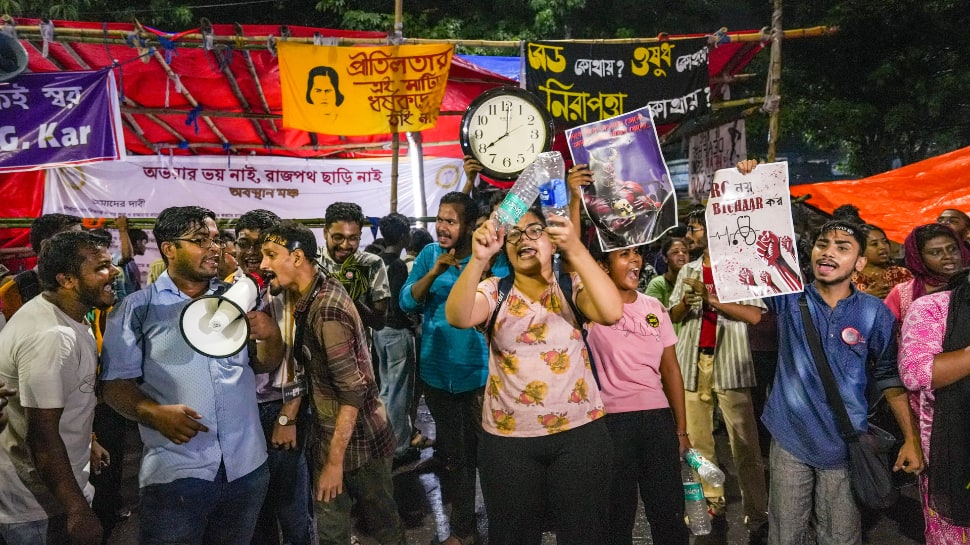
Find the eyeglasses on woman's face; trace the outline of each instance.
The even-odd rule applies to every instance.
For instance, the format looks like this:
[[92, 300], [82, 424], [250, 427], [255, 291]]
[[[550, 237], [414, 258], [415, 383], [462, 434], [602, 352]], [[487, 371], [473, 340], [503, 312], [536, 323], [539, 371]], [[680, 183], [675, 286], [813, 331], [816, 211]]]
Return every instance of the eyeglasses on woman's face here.
[[528, 225], [523, 229], [515, 227], [510, 228], [506, 234], [505, 238], [505, 242], [509, 244], [517, 244], [522, 239], [523, 235], [529, 240], [538, 240], [545, 230], [545, 227], [540, 223], [533, 223]]

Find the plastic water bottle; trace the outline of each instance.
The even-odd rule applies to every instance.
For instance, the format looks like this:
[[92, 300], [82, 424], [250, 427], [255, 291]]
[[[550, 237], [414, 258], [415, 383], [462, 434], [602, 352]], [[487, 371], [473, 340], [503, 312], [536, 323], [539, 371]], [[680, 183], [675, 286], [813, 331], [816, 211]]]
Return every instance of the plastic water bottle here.
[[566, 182], [561, 178], [553, 178], [540, 187], [540, 193], [539, 197], [543, 213], [546, 217], [553, 215], [568, 217], [569, 213], [569, 191]]
[[695, 475], [693, 470], [688, 466], [682, 463], [682, 473], [685, 503], [685, 514], [687, 518], [689, 528], [693, 535], [706, 535], [710, 533], [712, 529], [710, 515], [701, 484]]
[[687, 463], [705, 482], [714, 487], [719, 487], [723, 486], [725, 480], [725, 476], [722, 470], [717, 466], [700, 454], [698, 450], [691, 448], [684, 453], [684, 459]]
[[514, 226], [531, 206], [540, 194], [540, 188], [549, 181], [557, 178], [561, 180], [565, 178], [565, 168], [562, 156], [558, 151], [540, 153], [536, 159], [522, 171], [514, 185], [512, 186], [496, 212], [496, 221], [499, 226]]

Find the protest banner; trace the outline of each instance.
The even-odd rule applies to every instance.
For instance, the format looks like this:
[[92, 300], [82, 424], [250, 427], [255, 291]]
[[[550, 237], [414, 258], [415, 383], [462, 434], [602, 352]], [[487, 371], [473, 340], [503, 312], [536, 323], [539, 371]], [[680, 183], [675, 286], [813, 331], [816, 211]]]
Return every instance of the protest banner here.
[[691, 136], [689, 140], [688, 157], [688, 169], [689, 181], [688, 192], [692, 203], [699, 204], [710, 195], [711, 183], [715, 172], [720, 169], [732, 167], [747, 157], [746, 144], [745, 122], [743, 118]]
[[435, 126], [444, 94], [454, 48], [448, 44], [365, 47], [319, 46], [289, 42], [278, 43], [280, 76], [284, 127], [331, 135], [369, 135], [423, 130]]
[[111, 68], [98, 71], [60, 72], [23, 74], [0, 86], [0, 172], [25, 171], [110, 160], [124, 159], [125, 155], [119, 104], [114, 77]]
[[[108, 162], [80, 167], [48, 170], [45, 186], [43, 213], [66, 213], [88, 218], [114, 217], [123, 214], [131, 218], [154, 218], [166, 207], [200, 204], [211, 209], [221, 218], [233, 218], [255, 208], [268, 209], [285, 218], [321, 218], [328, 205], [338, 201], [358, 202], [369, 217], [380, 217], [390, 213], [391, 191], [391, 158], [347, 160], [343, 159], [319, 160], [260, 156], [228, 160], [218, 156], [157, 156], [132, 156], [127, 161]], [[445, 193], [460, 189], [459, 184], [464, 180], [461, 159], [443, 158], [426, 158], [424, 162], [425, 183], [424, 188], [428, 210], [437, 210], [437, 204]], [[416, 186], [414, 172], [402, 161], [399, 181], [398, 210], [406, 215], [417, 216], [421, 188]]]
[[570, 126], [606, 119], [646, 105], [653, 111], [655, 122], [660, 125], [674, 123], [708, 112], [710, 103], [708, 43], [705, 37], [646, 44], [596, 44], [564, 42], [530, 42], [525, 44], [525, 67], [527, 88], [544, 99], [547, 109], [559, 123]]
[[667, 230], [677, 225], [677, 206], [675, 193], [666, 164], [662, 155], [650, 107], [643, 108], [605, 120], [587, 124], [566, 131], [568, 145], [575, 164], [588, 164], [593, 176], [593, 183], [584, 188], [584, 203], [587, 213], [596, 228], [601, 247], [607, 251], [648, 243], [658, 238]]
[[707, 235], [715, 286], [720, 301], [725, 303], [803, 291], [804, 282], [801, 276], [791, 212], [787, 161], [759, 165], [750, 173], [744, 176], [735, 168], [722, 169], [715, 173], [706, 210]]

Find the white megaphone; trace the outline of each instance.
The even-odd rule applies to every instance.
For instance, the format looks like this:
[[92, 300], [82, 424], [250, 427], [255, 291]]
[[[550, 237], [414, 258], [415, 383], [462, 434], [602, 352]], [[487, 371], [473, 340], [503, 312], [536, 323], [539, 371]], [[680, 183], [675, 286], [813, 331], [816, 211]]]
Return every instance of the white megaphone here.
[[263, 279], [256, 275], [242, 275], [223, 295], [207, 295], [194, 300], [183, 309], [180, 320], [180, 329], [183, 337], [190, 347], [201, 354], [214, 358], [222, 358], [235, 355], [245, 347], [249, 339], [250, 328], [244, 315], [255, 308], [262, 293]]

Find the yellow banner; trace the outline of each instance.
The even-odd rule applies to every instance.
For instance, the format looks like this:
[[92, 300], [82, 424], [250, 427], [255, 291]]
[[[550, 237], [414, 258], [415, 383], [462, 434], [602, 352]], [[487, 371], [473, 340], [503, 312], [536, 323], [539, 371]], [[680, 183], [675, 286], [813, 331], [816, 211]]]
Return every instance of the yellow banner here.
[[366, 47], [319, 46], [283, 42], [278, 45], [284, 127], [331, 135], [366, 135], [422, 130], [435, 126], [445, 89], [453, 50], [451, 44]]

